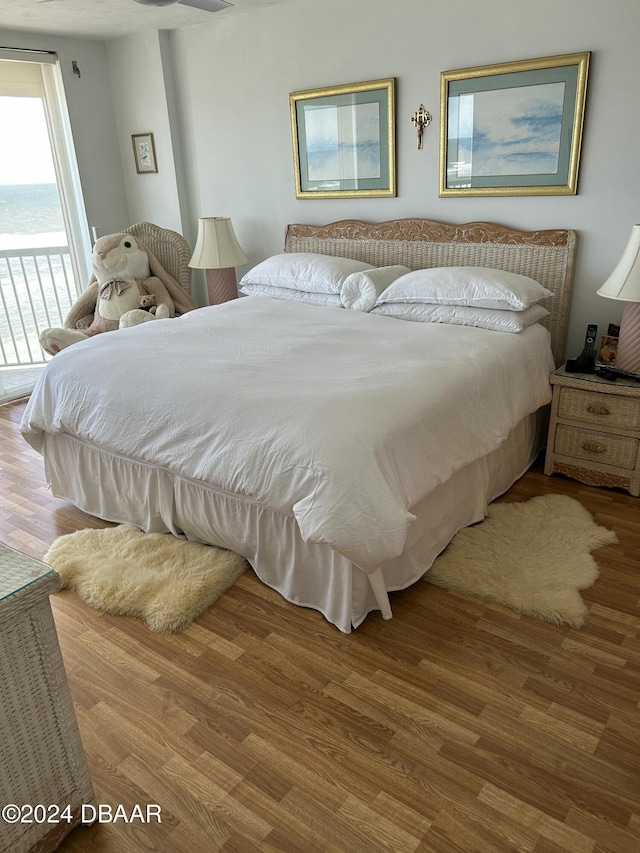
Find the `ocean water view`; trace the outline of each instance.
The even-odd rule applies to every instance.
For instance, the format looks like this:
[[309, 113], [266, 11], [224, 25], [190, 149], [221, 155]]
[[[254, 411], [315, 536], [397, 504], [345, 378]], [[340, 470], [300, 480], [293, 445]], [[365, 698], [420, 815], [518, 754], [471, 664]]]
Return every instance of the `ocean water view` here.
[[58, 189], [56, 183], [0, 185], [0, 402], [33, 383], [33, 368], [44, 364], [47, 358], [39, 343], [39, 331], [49, 326], [60, 326], [76, 296], [76, 291]]
[[54, 182], [44, 184], [28, 184], [0, 185], [0, 250], [5, 250], [46, 246], [67, 246], [67, 241], [58, 189]]

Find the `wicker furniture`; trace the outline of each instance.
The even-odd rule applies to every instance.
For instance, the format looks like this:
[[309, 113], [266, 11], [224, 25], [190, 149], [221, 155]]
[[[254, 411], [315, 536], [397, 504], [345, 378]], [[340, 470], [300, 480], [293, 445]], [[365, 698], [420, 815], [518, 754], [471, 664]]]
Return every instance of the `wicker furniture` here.
[[191, 270], [189, 263], [192, 253], [188, 243], [184, 237], [175, 231], [162, 228], [152, 223], [142, 222], [133, 225], [123, 231], [123, 233], [129, 233], [140, 239], [146, 248], [151, 251], [163, 267], [190, 296], [191, 294]]
[[640, 383], [631, 380], [619, 379], [613, 382], [594, 375], [566, 373], [563, 367], [550, 378], [554, 388], [545, 465], [545, 474], [557, 472], [589, 485], [617, 487], [627, 490], [634, 496], [640, 496]]
[[10, 807], [0, 819], [0, 850], [21, 853], [32, 851], [43, 853], [56, 849], [62, 840], [81, 819], [81, 804], [94, 804], [94, 796], [65, 674], [49, 600], [49, 595], [60, 587], [58, 575], [45, 565], [0, 543], [0, 777], [0, 808]]
[[541, 323], [549, 328], [556, 367], [563, 362], [576, 247], [575, 231], [558, 229], [534, 231], [523, 231], [488, 222], [473, 222], [457, 225], [419, 218], [407, 218], [372, 224], [356, 220], [343, 220], [323, 226], [292, 224], [287, 227], [285, 237], [285, 252], [313, 252], [356, 259], [378, 266], [400, 264], [412, 269], [452, 266], [484, 266], [530, 276], [552, 292], [554, 296], [543, 303], [550, 313]]

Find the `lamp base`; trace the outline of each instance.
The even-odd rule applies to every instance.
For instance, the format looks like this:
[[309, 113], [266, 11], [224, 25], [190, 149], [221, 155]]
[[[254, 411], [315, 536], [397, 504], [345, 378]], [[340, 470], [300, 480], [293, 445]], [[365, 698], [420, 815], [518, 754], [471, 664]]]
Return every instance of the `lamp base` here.
[[235, 268], [232, 267], [223, 269], [206, 269], [206, 275], [208, 299], [209, 305], [219, 304], [238, 297]]
[[624, 306], [614, 367], [633, 373], [640, 373], [640, 303], [626, 302]]

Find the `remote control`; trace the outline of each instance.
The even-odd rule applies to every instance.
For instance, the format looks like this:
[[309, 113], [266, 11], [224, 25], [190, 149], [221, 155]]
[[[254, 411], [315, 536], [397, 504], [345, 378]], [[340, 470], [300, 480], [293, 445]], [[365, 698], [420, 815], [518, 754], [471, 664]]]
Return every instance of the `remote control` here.
[[608, 379], [618, 377], [638, 381], [640, 381], [640, 374], [635, 373], [618, 368], [614, 365], [608, 366], [598, 371], [603, 377]]

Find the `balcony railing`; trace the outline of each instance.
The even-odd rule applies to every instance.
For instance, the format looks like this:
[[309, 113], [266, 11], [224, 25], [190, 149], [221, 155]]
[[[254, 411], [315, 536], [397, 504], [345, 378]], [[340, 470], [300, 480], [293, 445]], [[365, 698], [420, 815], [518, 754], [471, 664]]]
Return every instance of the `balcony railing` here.
[[69, 249], [66, 245], [50, 247], [17, 249], [0, 249], [0, 368], [18, 368], [43, 365], [49, 358], [39, 345], [39, 334], [44, 328], [62, 326], [66, 315], [77, 298]]

